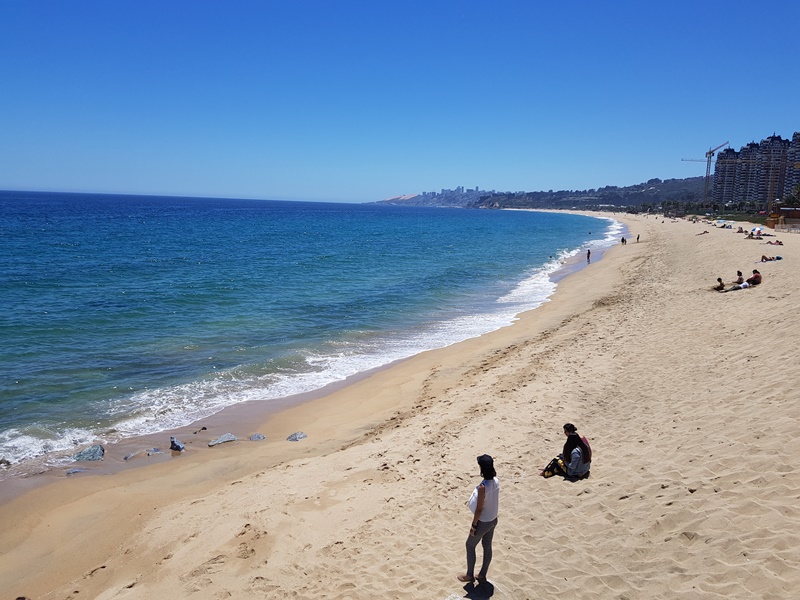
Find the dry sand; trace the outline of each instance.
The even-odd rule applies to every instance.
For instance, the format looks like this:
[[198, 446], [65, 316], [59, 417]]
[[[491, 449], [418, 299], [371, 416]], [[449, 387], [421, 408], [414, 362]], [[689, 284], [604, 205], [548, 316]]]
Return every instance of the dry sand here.
[[[632, 240], [560, 283], [553, 300], [501, 331], [410, 359], [323, 398], [279, 414], [261, 427], [268, 442], [238, 442], [211, 449], [192, 446], [187, 454], [160, 464], [110, 475], [63, 479], [5, 503], [0, 512], [0, 593], [1, 597], [64, 598], [481, 598], [792, 598], [800, 596], [800, 487], [794, 444], [800, 435], [797, 298], [800, 287], [800, 236], [785, 234], [780, 248], [704, 224], [639, 217], [618, 217], [629, 225]], [[464, 543], [472, 517], [465, 504], [478, 478], [475, 456], [493, 454], [503, 490], [489, 584], [475, 588], [455, 580], [465, 567]], [[562, 423], [572, 421], [595, 450], [591, 478], [577, 483], [538, 477], [537, 472], [563, 445]], [[765, 275], [762, 286], [725, 294], [709, 291], [718, 276], [729, 282], [737, 269], [749, 273], [755, 267]], [[298, 429], [310, 437], [294, 444], [283, 440]], [[783, 261], [756, 265], [762, 254], [785, 256]]]

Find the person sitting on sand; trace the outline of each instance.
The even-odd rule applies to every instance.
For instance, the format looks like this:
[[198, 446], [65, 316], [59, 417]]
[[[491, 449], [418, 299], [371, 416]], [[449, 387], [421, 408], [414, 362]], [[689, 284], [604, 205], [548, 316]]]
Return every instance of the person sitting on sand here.
[[744, 278], [742, 272], [738, 270], [737, 269], [737, 274], [736, 278], [733, 282], [732, 280], [732, 285], [740, 285], [744, 282]]
[[712, 290], [719, 291], [723, 291], [725, 288], [725, 284], [720, 276], [717, 279], [718, 284], [715, 286], [713, 286]]
[[760, 284], [762, 280], [762, 277], [759, 271], [754, 269], [753, 271], [753, 275], [741, 284], [735, 284], [726, 290], [722, 290], [722, 292], [727, 292], [742, 289], [746, 289]]
[[541, 477], [549, 478], [557, 474], [571, 480], [588, 479], [590, 472], [592, 453], [587, 439], [578, 434], [575, 425], [567, 422], [563, 427], [564, 432], [567, 437], [562, 452], [547, 465], [540, 473]]

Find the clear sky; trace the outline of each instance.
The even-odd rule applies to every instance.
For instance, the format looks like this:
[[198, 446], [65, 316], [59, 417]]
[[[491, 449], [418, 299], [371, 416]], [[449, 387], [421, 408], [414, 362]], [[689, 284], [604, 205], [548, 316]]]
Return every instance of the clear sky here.
[[361, 202], [461, 185], [499, 191], [581, 189], [705, 175], [705, 163], [681, 162], [681, 158], [702, 158], [705, 151], [728, 140], [735, 149], [776, 133], [785, 138], [800, 130], [800, 59], [797, 40], [800, 3], [794, 0], [549, 1], [515, 0], [0, 0], [0, 189], [72, 191]]

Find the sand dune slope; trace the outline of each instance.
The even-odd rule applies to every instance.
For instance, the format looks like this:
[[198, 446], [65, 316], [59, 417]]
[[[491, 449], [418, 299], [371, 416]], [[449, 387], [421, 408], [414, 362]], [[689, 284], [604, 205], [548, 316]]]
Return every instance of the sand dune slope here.
[[[134, 523], [96, 520], [97, 534], [113, 538], [107, 558], [90, 564], [68, 545], [51, 553], [62, 565], [13, 582], [12, 592], [45, 598], [481, 598], [794, 598], [800, 589], [800, 482], [794, 445], [800, 433], [797, 296], [800, 285], [800, 237], [784, 236], [783, 261], [755, 265], [768, 246], [704, 225], [625, 216], [633, 236], [639, 233], [643, 242], [616, 247], [600, 260], [562, 282], [553, 301], [525, 316], [511, 328], [407, 361], [320, 402], [364, 404], [376, 389], [399, 396], [392, 417], [379, 423], [355, 424], [336, 450], [302, 456], [266, 468], [253, 453], [248, 471], [233, 480], [205, 465], [214, 483], [206, 491], [168, 501]], [[474, 457], [484, 452], [494, 455], [502, 487], [501, 509], [489, 584], [475, 588], [454, 578], [465, 567], [464, 546], [471, 516], [465, 503], [479, 479]], [[562, 423], [571, 421], [591, 440], [595, 456], [591, 479], [574, 483], [538, 477], [538, 471], [563, 445]], [[759, 288], [723, 294], [708, 291], [718, 275], [729, 281], [738, 269], [765, 273]], [[153, 494], [170, 479], [167, 471], [150, 481]], [[327, 435], [322, 427], [308, 437], [309, 447]], [[48, 543], [37, 533], [22, 546]], [[321, 404], [312, 403], [299, 410], [316, 411]]]

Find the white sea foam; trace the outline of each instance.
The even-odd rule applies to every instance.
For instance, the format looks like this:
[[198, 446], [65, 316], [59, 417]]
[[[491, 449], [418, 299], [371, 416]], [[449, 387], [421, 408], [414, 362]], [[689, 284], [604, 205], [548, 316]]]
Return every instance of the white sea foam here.
[[587, 248], [602, 249], [615, 243], [625, 228], [618, 222], [608, 218], [609, 224], [603, 239], [591, 241], [579, 248], [565, 250], [542, 266], [533, 269], [511, 289], [498, 297], [477, 314], [466, 314], [381, 338], [357, 335], [328, 344], [326, 348], [301, 353], [307, 370], [256, 375], [243, 373], [237, 368], [221, 372], [215, 378], [139, 392], [127, 398], [114, 400], [107, 408], [113, 425], [104, 432], [75, 428], [49, 432], [46, 439], [14, 428], [0, 433], [0, 457], [12, 457], [16, 463], [47, 455], [52, 456], [48, 464], [56, 464], [66, 459], [79, 447], [97, 441], [108, 443], [124, 438], [153, 433], [184, 426], [214, 414], [231, 405], [254, 400], [266, 401], [316, 390], [354, 375], [404, 359], [424, 351], [448, 346], [511, 325], [519, 313], [536, 308], [548, 300], [557, 287], [550, 277], [570, 259]]
[[0, 432], [0, 458], [11, 457], [5, 459], [11, 462], [20, 463], [44, 456], [48, 456], [47, 464], [52, 466], [70, 461], [72, 454], [82, 447], [97, 440], [97, 434], [89, 429], [79, 428], [70, 428], [49, 432], [48, 437], [41, 437], [42, 430], [38, 428], [37, 435], [32, 435], [27, 431], [16, 428], [11, 428]]

